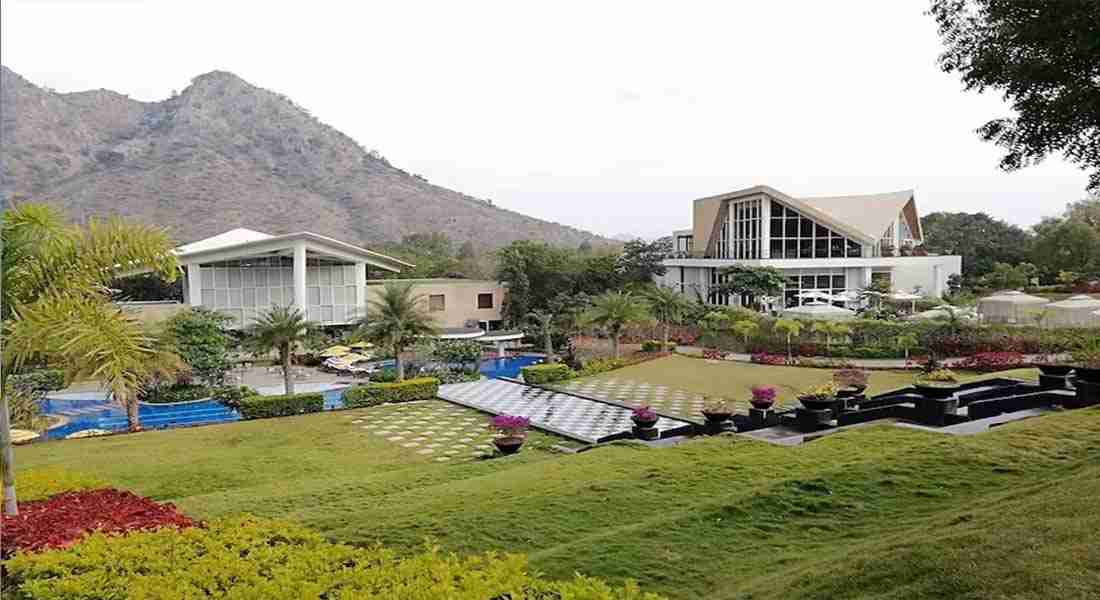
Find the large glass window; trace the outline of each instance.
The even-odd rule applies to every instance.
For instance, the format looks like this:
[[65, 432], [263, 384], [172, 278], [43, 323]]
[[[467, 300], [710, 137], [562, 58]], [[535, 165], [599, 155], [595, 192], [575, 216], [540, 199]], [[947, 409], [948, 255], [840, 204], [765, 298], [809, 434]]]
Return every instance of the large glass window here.
[[802, 269], [786, 271], [786, 283], [784, 291], [785, 306], [789, 307], [801, 305], [816, 300], [812, 298], [801, 298], [800, 294], [812, 292], [819, 292], [824, 294], [839, 295], [847, 290], [846, 276], [843, 269]]
[[770, 258], [777, 259], [810, 258], [831, 258], [860, 257], [862, 253], [862, 245], [801, 214], [793, 209], [773, 200], [771, 204], [771, 221], [769, 228], [771, 239], [769, 246]]
[[749, 260], [761, 258], [761, 243], [764, 224], [762, 220], [762, 202], [760, 198], [732, 202], [728, 204], [726, 218], [720, 232], [718, 254], [718, 258], [727, 258]]

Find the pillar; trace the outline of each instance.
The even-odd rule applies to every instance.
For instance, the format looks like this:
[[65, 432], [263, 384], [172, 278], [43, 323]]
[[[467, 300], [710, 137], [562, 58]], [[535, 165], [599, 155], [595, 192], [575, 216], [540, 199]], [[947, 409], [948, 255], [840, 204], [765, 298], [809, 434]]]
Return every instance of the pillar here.
[[293, 272], [294, 294], [294, 306], [303, 313], [303, 317], [308, 318], [308, 311], [306, 293], [306, 288], [307, 256], [306, 247], [303, 242], [299, 242], [294, 245], [293, 252]]
[[187, 277], [186, 296], [185, 300], [190, 306], [195, 307], [202, 305], [202, 291], [200, 265], [196, 264], [188, 264], [186, 267]]
[[496, 341], [496, 358], [501, 359], [499, 358], [504, 358], [505, 354], [504, 345], [504, 341]]
[[367, 273], [367, 266], [365, 262], [355, 262], [355, 269], [356, 305], [356, 317], [361, 318], [367, 316], [367, 287], [366, 283]]

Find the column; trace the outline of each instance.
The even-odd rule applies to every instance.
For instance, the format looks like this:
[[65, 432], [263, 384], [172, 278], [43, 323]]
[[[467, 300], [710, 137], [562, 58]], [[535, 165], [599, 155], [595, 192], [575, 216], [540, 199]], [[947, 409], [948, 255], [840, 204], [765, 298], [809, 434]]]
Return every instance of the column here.
[[943, 286], [944, 282], [942, 278], [941, 265], [934, 265], [932, 271], [932, 293], [933, 297], [939, 298], [943, 296]]
[[872, 282], [872, 271], [871, 267], [862, 267], [862, 281], [861, 288], [865, 288], [870, 286]]
[[185, 302], [193, 307], [202, 306], [202, 292], [200, 265], [196, 263], [186, 265], [187, 279]]
[[504, 358], [505, 354], [504, 345], [504, 341], [496, 341], [496, 358], [501, 359], [499, 358]]
[[356, 305], [357, 318], [365, 317], [367, 314], [367, 289], [366, 282], [367, 266], [365, 262], [356, 262], [355, 267]]
[[293, 252], [293, 272], [294, 294], [294, 306], [303, 313], [303, 317], [308, 318], [308, 311], [306, 293], [307, 254], [304, 242], [298, 242], [294, 245]]
[[760, 212], [761, 222], [760, 242], [761, 246], [760, 251], [760, 255], [761, 259], [770, 259], [770, 242], [771, 202], [769, 196], [763, 196], [761, 200]]

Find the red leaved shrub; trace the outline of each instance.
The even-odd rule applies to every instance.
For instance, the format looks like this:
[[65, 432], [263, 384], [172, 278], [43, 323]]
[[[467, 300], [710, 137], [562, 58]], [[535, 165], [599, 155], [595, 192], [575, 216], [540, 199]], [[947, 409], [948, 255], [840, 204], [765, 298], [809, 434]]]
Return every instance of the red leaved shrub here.
[[97, 530], [107, 533], [120, 533], [128, 531], [154, 529], [164, 526], [189, 527], [195, 524], [191, 519], [179, 513], [172, 503], [161, 504], [149, 499], [129, 492], [112, 489], [97, 489], [61, 493], [42, 501], [21, 503], [17, 516], [3, 515], [0, 526], [3, 544], [0, 555], [7, 557], [17, 550], [36, 550], [68, 546], [82, 538], [86, 534]]
[[981, 372], [993, 372], [1023, 367], [1026, 359], [1022, 353], [1009, 351], [1007, 352], [983, 352], [977, 353], [957, 362], [952, 366], [956, 368]]
[[753, 363], [769, 365], [785, 365], [789, 362], [786, 356], [761, 352], [759, 353], [752, 354], [750, 359]]

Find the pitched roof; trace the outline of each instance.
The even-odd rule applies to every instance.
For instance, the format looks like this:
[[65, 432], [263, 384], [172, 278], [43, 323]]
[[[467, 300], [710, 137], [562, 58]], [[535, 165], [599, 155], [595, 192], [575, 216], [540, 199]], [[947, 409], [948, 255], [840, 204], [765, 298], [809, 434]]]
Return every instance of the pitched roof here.
[[853, 228], [876, 240], [882, 236], [891, 222], [895, 220], [905, 206], [914, 196], [914, 190], [904, 190], [895, 192], [860, 195], [797, 198], [802, 202], [811, 206], [840, 222]]
[[402, 267], [415, 267], [413, 264], [351, 244], [306, 231], [275, 236], [260, 232], [243, 228], [238, 228], [176, 248], [175, 253], [182, 260], [198, 261], [212, 255], [239, 252], [243, 254], [252, 251], [284, 247], [293, 242], [302, 241], [310, 243], [312, 247], [320, 247], [332, 252], [364, 260], [369, 264], [399, 273]]
[[177, 254], [188, 254], [207, 251], [265, 239], [270, 239], [272, 235], [244, 228], [238, 228], [181, 246], [176, 249]]

